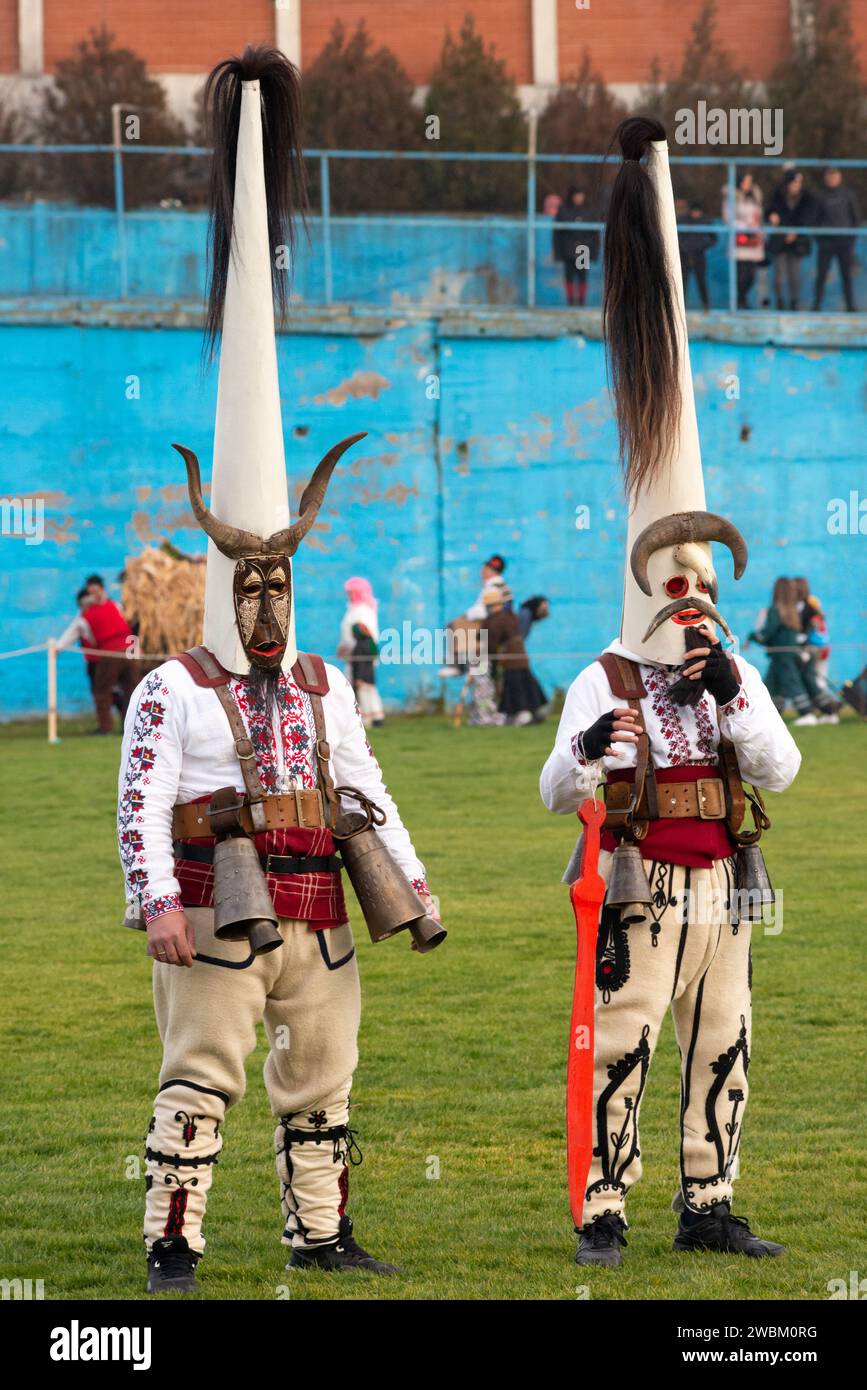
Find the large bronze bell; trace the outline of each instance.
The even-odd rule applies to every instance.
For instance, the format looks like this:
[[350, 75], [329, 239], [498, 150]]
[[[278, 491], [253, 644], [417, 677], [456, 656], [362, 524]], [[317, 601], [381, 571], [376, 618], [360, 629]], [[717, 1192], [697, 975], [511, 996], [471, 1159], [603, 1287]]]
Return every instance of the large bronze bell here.
[[236, 940], [249, 939], [250, 950], [257, 956], [282, 947], [283, 940], [277, 928], [278, 920], [254, 842], [245, 835], [227, 837], [218, 842], [214, 851], [214, 882], [213, 893], [215, 934], [219, 939]]
[[735, 867], [739, 917], [746, 921], [762, 921], [764, 907], [774, 903], [775, 896], [761, 849], [758, 844], [740, 845], [737, 851]]
[[650, 889], [638, 845], [621, 842], [614, 852], [608, 880], [605, 905], [619, 908], [621, 925], [643, 922], [649, 915], [646, 909], [652, 900]]
[[341, 816], [339, 830], [335, 830], [335, 837], [339, 842], [343, 861], [373, 942], [385, 940], [408, 928], [413, 938], [414, 949], [427, 954], [445, 939], [447, 931], [427, 915], [424, 905], [387, 848], [371, 825], [369, 817], [359, 812], [348, 812]]

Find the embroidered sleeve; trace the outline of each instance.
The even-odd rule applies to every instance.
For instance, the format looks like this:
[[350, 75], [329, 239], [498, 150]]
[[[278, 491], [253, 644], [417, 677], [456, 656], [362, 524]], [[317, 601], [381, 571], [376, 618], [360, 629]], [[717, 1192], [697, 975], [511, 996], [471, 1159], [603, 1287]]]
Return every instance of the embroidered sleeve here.
[[559, 814], [574, 813], [584, 799], [591, 795], [601, 764], [589, 761], [581, 754], [580, 735], [592, 726], [601, 715], [612, 708], [613, 697], [601, 666], [595, 663], [577, 676], [567, 693], [554, 746], [542, 770], [540, 778], [540, 795], [547, 808]]
[[[326, 710], [333, 699], [334, 718], [339, 737], [331, 743], [336, 784], [354, 787], [363, 792], [385, 812], [386, 820], [379, 833], [387, 847], [411, 883], [418, 881], [426, 883], [425, 867], [418, 858], [409, 834], [403, 824], [396, 804], [385, 786], [381, 769], [370, 745], [349, 683], [341, 673], [329, 666], [328, 670], [331, 690], [326, 700]], [[347, 798], [345, 805], [348, 810], [358, 804]]]
[[180, 906], [179, 885], [175, 877], [171, 825], [178, 790], [182, 756], [182, 712], [178, 707], [178, 697], [166, 680], [164, 668], [158, 668], [146, 677], [132, 697], [126, 718], [120, 766], [118, 809], [118, 842], [128, 901], [140, 900], [146, 921]]
[[718, 712], [721, 717], [726, 717], [739, 714], [749, 709], [750, 705], [749, 697], [744, 687], [742, 685], [735, 697], [730, 701], [724, 705], [719, 707]]

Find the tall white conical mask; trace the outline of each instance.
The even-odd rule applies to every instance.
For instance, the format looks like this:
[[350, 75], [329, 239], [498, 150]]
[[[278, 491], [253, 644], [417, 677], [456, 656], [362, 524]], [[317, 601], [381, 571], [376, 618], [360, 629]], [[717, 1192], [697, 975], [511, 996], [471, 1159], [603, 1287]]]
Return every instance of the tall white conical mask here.
[[280, 52], [265, 48], [247, 49], [243, 57], [218, 64], [208, 81], [215, 140], [211, 217], [212, 262], [209, 313], [209, 333], [221, 330], [220, 354], [210, 507], [204, 506], [197, 456], [185, 446], [175, 445], [186, 461], [192, 510], [209, 537], [203, 637], [204, 644], [228, 671], [245, 676], [253, 667], [288, 671], [297, 659], [292, 556], [314, 522], [340, 454], [364, 434], [345, 439], [324, 456], [300, 500], [298, 521], [291, 524], [277, 365], [272, 267], [291, 241], [292, 197], [300, 180], [299, 73]]
[[[289, 525], [290, 513], [281, 416], [263, 151], [260, 82], [243, 82], [236, 166], [232, 242], [224, 302], [210, 500], [210, 510], [216, 518], [265, 538]], [[227, 670], [246, 675], [250, 665], [236, 621], [233, 588], [236, 562], [220, 552], [214, 541], [209, 539], [203, 641]], [[286, 671], [296, 662], [295, 605], [291, 602], [282, 667]]]
[[[632, 405], [632, 421], [645, 419], [650, 384], [643, 402], [631, 394], [632, 384], [624, 379], [637, 362], [646, 366], [645, 382], [652, 382], [657, 362], [668, 360], [657, 339], [646, 333], [648, 313], [658, 309], [660, 319], [669, 325], [672, 371], [666, 379], [674, 386], [658, 433], [657, 454], [652, 467], [636, 470], [627, 457], [629, 511], [621, 631], [622, 645], [645, 661], [674, 666], [685, 660], [685, 628], [701, 623], [726, 625], [716, 609], [717, 583], [709, 541], [720, 540], [734, 551], [736, 578], [743, 572], [747, 548], [730, 522], [707, 512], [686, 322], [685, 303], [667, 142], [645, 138], [640, 147], [646, 158], [645, 170], [639, 170], [634, 142], [625, 181], [634, 194], [640, 194], [640, 179], [649, 179], [654, 207], [636, 195], [628, 208], [633, 218], [615, 218], [624, 242], [619, 260], [615, 246], [612, 264], [623, 279], [630, 254], [629, 237], [642, 248], [640, 257], [629, 273], [638, 278], [651, 259], [644, 253], [648, 243], [661, 251], [654, 275], [660, 283], [648, 286], [649, 311], [635, 294], [629, 301], [629, 313], [622, 313], [617, 330], [626, 347], [616, 397], [620, 421]], [[632, 424], [631, 451], [638, 455], [644, 447], [639, 425]], [[664, 301], [653, 302], [665, 277]], [[649, 127], [651, 122], [626, 123]]]

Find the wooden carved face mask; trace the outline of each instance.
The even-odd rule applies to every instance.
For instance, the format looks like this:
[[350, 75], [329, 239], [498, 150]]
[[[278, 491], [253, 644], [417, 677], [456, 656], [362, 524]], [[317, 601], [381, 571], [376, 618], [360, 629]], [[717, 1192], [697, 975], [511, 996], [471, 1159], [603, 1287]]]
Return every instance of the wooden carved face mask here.
[[242, 556], [236, 563], [233, 584], [233, 594], [236, 620], [244, 650], [251, 664], [264, 670], [279, 670], [287, 645], [292, 594], [290, 561], [288, 555], [263, 555]]

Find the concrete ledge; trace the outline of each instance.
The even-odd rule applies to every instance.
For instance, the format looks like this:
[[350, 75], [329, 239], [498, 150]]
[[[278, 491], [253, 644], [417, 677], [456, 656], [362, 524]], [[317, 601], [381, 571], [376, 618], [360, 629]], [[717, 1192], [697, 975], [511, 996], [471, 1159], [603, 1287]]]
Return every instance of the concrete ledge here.
[[[381, 337], [412, 322], [437, 322], [441, 338], [556, 339], [567, 337], [602, 338], [600, 310], [532, 309], [517, 307], [406, 305], [379, 308], [346, 304], [295, 304], [283, 333]], [[808, 348], [862, 348], [867, 346], [867, 314], [749, 313], [735, 315], [725, 312], [687, 313], [690, 340]], [[62, 298], [0, 297], [0, 324], [202, 330], [203, 310], [200, 301], [136, 300], [93, 300]]]

